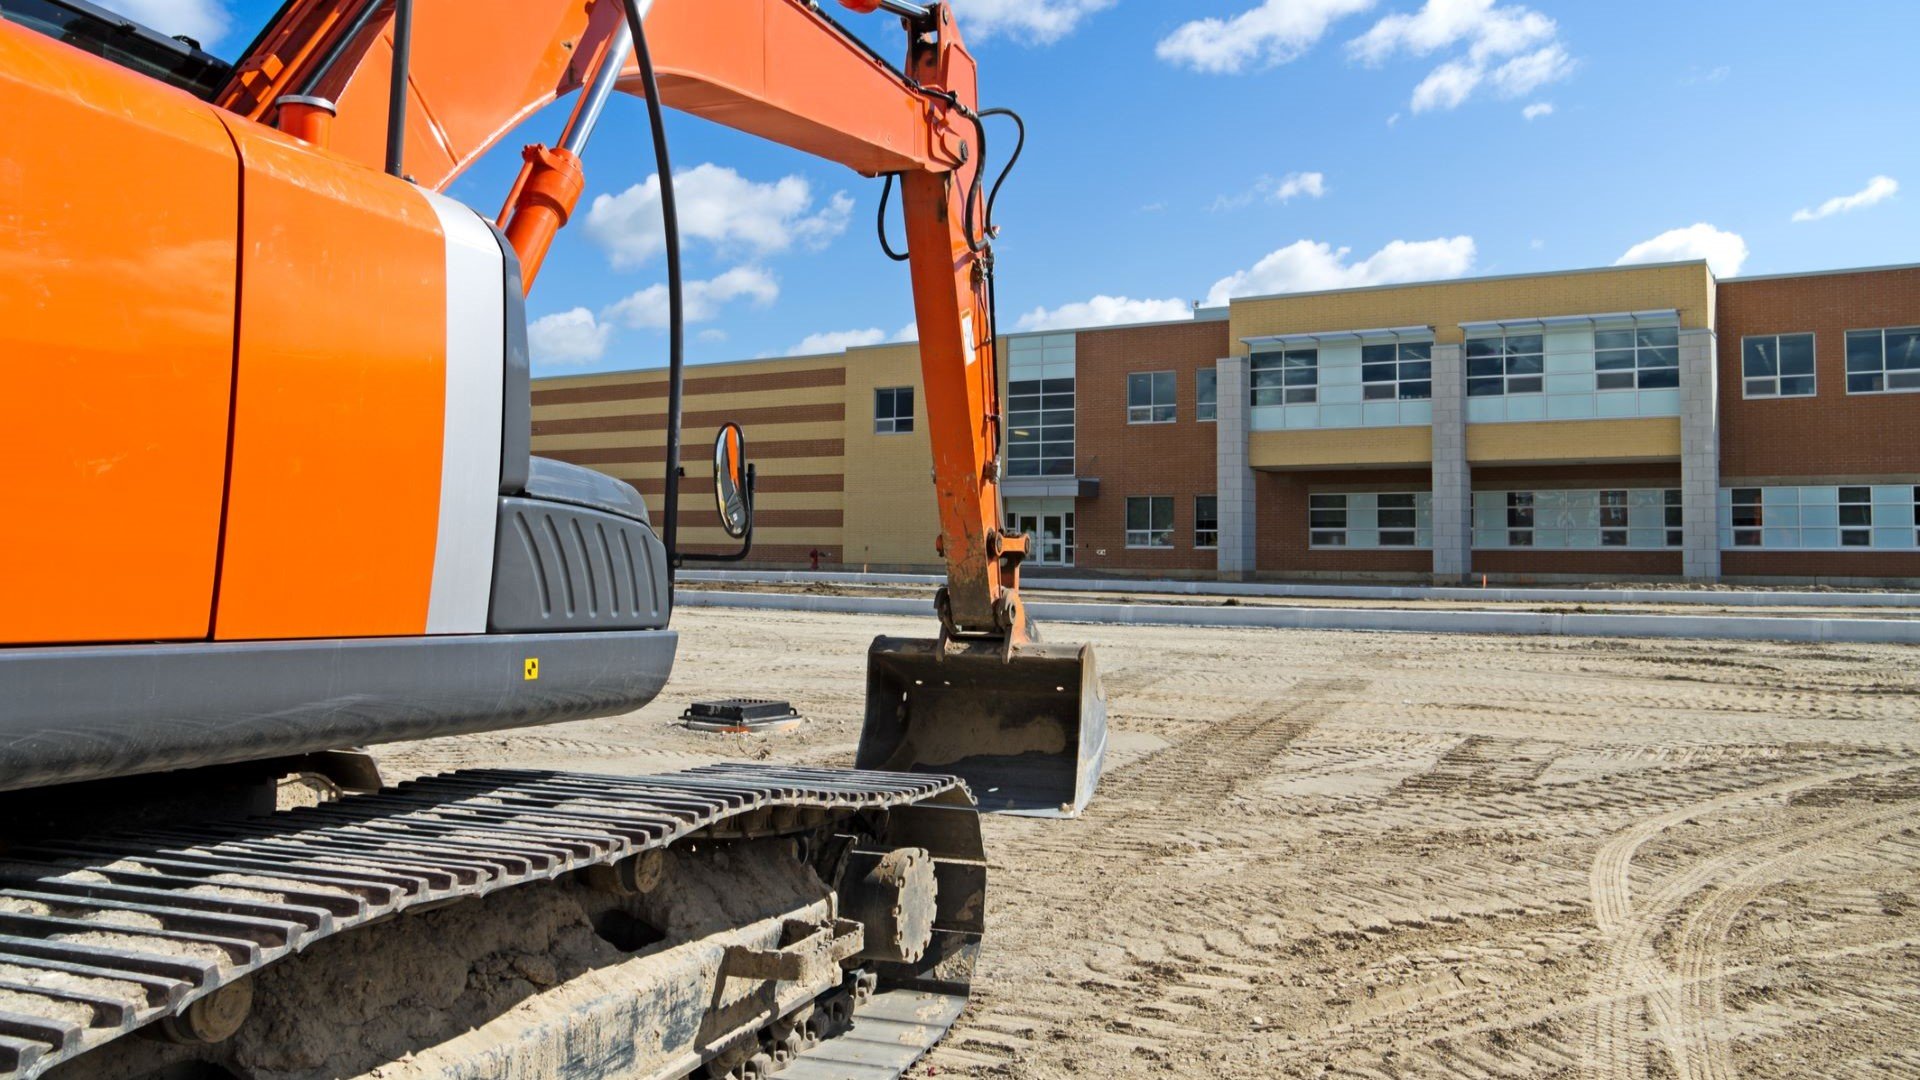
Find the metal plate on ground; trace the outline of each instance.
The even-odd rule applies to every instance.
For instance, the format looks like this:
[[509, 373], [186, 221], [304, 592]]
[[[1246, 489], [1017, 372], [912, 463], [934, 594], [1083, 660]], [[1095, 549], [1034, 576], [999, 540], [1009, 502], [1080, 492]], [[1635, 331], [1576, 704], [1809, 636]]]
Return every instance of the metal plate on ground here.
[[782, 1080], [893, 1080], [925, 1056], [953, 1026], [967, 1005], [965, 995], [902, 990], [880, 992], [854, 1013], [852, 1029], [797, 1056], [779, 1075]]
[[692, 703], [680, 718], [684, 727], [697, 731], [736, 734], [766, 734], [793, 730], [805, 721], [788, 701], [769, 699], [734, 698]]

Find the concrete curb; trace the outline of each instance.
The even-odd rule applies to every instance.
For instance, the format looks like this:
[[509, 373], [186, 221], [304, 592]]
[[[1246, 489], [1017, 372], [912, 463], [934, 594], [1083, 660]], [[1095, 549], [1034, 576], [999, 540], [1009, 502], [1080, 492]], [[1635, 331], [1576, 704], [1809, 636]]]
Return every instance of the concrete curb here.
[[[1569, 614], [1524, 612], [1078, 604], [1037, 602], [1027, 604], [1032, 617], [1041, 622], [1111, 625], [1134, 625], [1621, 638], [1920, 644], [1920, 621], [1892, 620], [1718, 616]], [[688, 590], [677, 595], [682, 606], [873, 615], [932, 616], [930, 598], [854, 597]]]
[[[1561, 603], [1694, 605], [1736, 607], [1920, 608], [1920, 593], [1845, 593], [1624, 589], [1538, 588], [1451, 588], [1415, 586], [1299, 585], [1224, 582], [1104, 579], [1068, 579], [1029, 577], [1022, 582], [1023, 592], [1065, 591], [1200, 596], [1418, 601], [1461, 601], [1485, 603]], [[945, 578], [934, 575], [759, 571], [684, 571], [681, 579], [709, 583], [875, 585], [944, 585]]]

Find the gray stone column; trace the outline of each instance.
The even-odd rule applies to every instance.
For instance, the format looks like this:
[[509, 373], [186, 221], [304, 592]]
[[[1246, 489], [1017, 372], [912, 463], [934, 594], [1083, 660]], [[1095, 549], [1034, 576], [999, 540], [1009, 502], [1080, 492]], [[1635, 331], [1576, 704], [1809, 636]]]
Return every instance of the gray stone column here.
[[1717, 509], [1720, 484], [1719, 454], [1718, 365], [1716, 334], [1712, 329], [1685, 329], [1680, 333], [1680, 383], [1682, 447], [1683, 571], [1688, 580], [1711, 582], [1720, 579], [1721, 558]]
[[1251, 393], [1249, 356], [1223, 358], [1217, 362], [1217, 474], [1216, 489], [1220, 531], [1217, 559], [1218, 576], [1227, 580], [1251, 578], [1256, 568], [1255, 480], [1249, 457]]
[[1466, 385], [1462, 345], [1435, 345], [1432, 358], [1432, 477], [1433, 573], [1436, 584], [1456, 584], [1465, 580], [1472, 571], [1471, 550], [1471, 472], [1466, 451]]

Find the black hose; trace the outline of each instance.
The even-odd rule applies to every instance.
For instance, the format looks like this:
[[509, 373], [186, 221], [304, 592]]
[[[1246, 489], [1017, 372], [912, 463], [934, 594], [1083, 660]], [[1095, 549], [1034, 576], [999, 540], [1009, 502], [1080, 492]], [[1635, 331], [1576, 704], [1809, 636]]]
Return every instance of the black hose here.
[[892, 191], [896, 178], [895, 174], [886, 174], [877, 215], [877, 227], [880, 244], [884, 254], [894, 262], [907, 262], [911, 256], [906, 252], [896, 252], [891, 246], [887, 232], [886, 213]]
[[1005, 116], [1013, 120], [1018, 130], [1017, 141], [1013, 153], [995, 181], [988, 196], [986, 218], [989, 236], [991, 237], [996, 205], [1001, 188], [1022, 156], [1026, 139], [1026, 130], [1023, 118], [1011, 108], [998, 107], [981, 111], [979, 115], [983, 118], [990, 116]]
[[406, 129], [406, 113], [409, 85], [409, 70], [414, 7], [413, 0], [394, 0], [393, 55], [390, 84], [386, 156], [386, 172], [395, 177], [404, 177], [404, 149]]
[[684, 387], [684, 297], [677, 206], [660, 93], [642, 19], [632, 0], [623, 4], [632, 35], [645, 96], [660, 188], [669, 293], [669, 399], [666, 438], [666, 468], [662, 541], [668, 554], [668, 580], [671, 589], [677, 567], [678, 504], [681, 475], [681, 445]]

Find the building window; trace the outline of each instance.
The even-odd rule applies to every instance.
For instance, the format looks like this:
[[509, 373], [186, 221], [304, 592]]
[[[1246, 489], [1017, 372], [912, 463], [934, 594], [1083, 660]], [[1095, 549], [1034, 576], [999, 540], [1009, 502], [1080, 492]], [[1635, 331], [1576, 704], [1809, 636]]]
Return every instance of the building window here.
[[1743, 375], [1746, 398], [1815, 396], [1816, 392], [1815, 356], [1815, 335], [1808, 333], [1748, 337], [1743, 339]]
[[1363, 399], [1367, 401], [1429, 400], [1432, 396], [1431, 342], [1403, 342], [1395, 344], [1364, 345], [1362, 349]]
[[1173, 423], [1177, 418], [1177, 381], [1174, 371], [1130, 374], [1128, 378], [1128, 423], [1143, 424]]
[[1841, 547], [1873, 547], [1873, 535], [1872, 528], [1874, 523], [1872, 491], [1871, 487], [1843, 487], [1838, 490], [1839, 518], [1841, 529]]
[[1217, 370], [1212, 368], [1203, 368], [1196, 373], [1196, 420], [1200, 422], [1210, 422], [1217, 421]]
[[1174, 499], [1170, 497], [1128, 497], [1126, 504], [1126, 546], [1130, 548], [1173, 548], [1174, 510]]
[[1309, 506], [1310, 545], [1314, 547], [1343, 547], [1347, 545], [1348, 512], [1347, 496], [1343, 495], [1311, 495]]
[[1378, 542], [1381, 547], [1415, 547], [1417, 535], [1416, 526], [1417, 520], [1415, 496], [1411, 493], [1377, 495], [1377, 523], [1379, 531]]
[[1507, 542], [1510, 547], [1534, 547], [1535, 505], [1535, 495], [1531, 492], [1511, 492], [1507, 494], [1506, 523], [1508, 534]]
[[875, 433], [880, 434], [901, 434], [914, 432], [914, 388], [879, 388], [875, 392]]
[[1544, 335], [1537, 333], [1469, 337], [1465, 344], [1468, 373], [1468, 395], [1474, 397], [1541, 393], [1544, 388]]
[[1733, 530], [1733, 547], [1763, 547], [1765, 517], [1761, 488], [1733, 489], [1731, 496], [1731, 523]]
[[1313, 404], [1318, 402], [1319, 367], [1317, 349], [1293, 349], [1255, 353], [1251, 364], [1252, 402], [1253, 406]]
[[1479, 549], [1526, 548], [1545, 550], [1659, 550], [1683, 546], [1683, 508], [1679, 489], [1645, 489], [1508, 491], [1476, 492], [1473, 497], [1473, 547]]
[[1195, 496], [1195, 547], [1201, 549], [1213, 549], [1218, 547], [1219, 535], [1217, 497], [1213, 495]]
[[1598, 390], [1669, 389], [1679, 386], [1679, 329], [1675, 327], [1648, 327], [1626, 330], [1603, 330], [1595, 332], [1595, 362]]
[[1008, 475], [1014, 477], [1073, 476], [1075, 471], [1076, 401], [1076, 381], [1072, 378], [1018, 380], [1009, 384], [1009, 406]]
[[1920, 391], [1920, 326], [1900, 329], [1849, 331], [1846, 337], [1847, 390], [1849, 394], [1887, 393]]
[[1606, 490], [1600, 492], [1600, 511], [1601, 547], [1629, 547], [1629, 512], [1628, 493], [1624, 490]]
[[1420, 548], [1431, 547], [1431, 493], [1396, 492], [1391, 493], [1315, 494], [1309, 496], [1309, 537], [1311, 546], [1365, 549]]
[[1720, 544], [1725, 549], [1749, 549], [1823, 551], [1894, 550], [1910, 552], [1920, 549], [1920, 490], [1911, 485], [1786, 486], [1722, 489], [1720, 503]]

